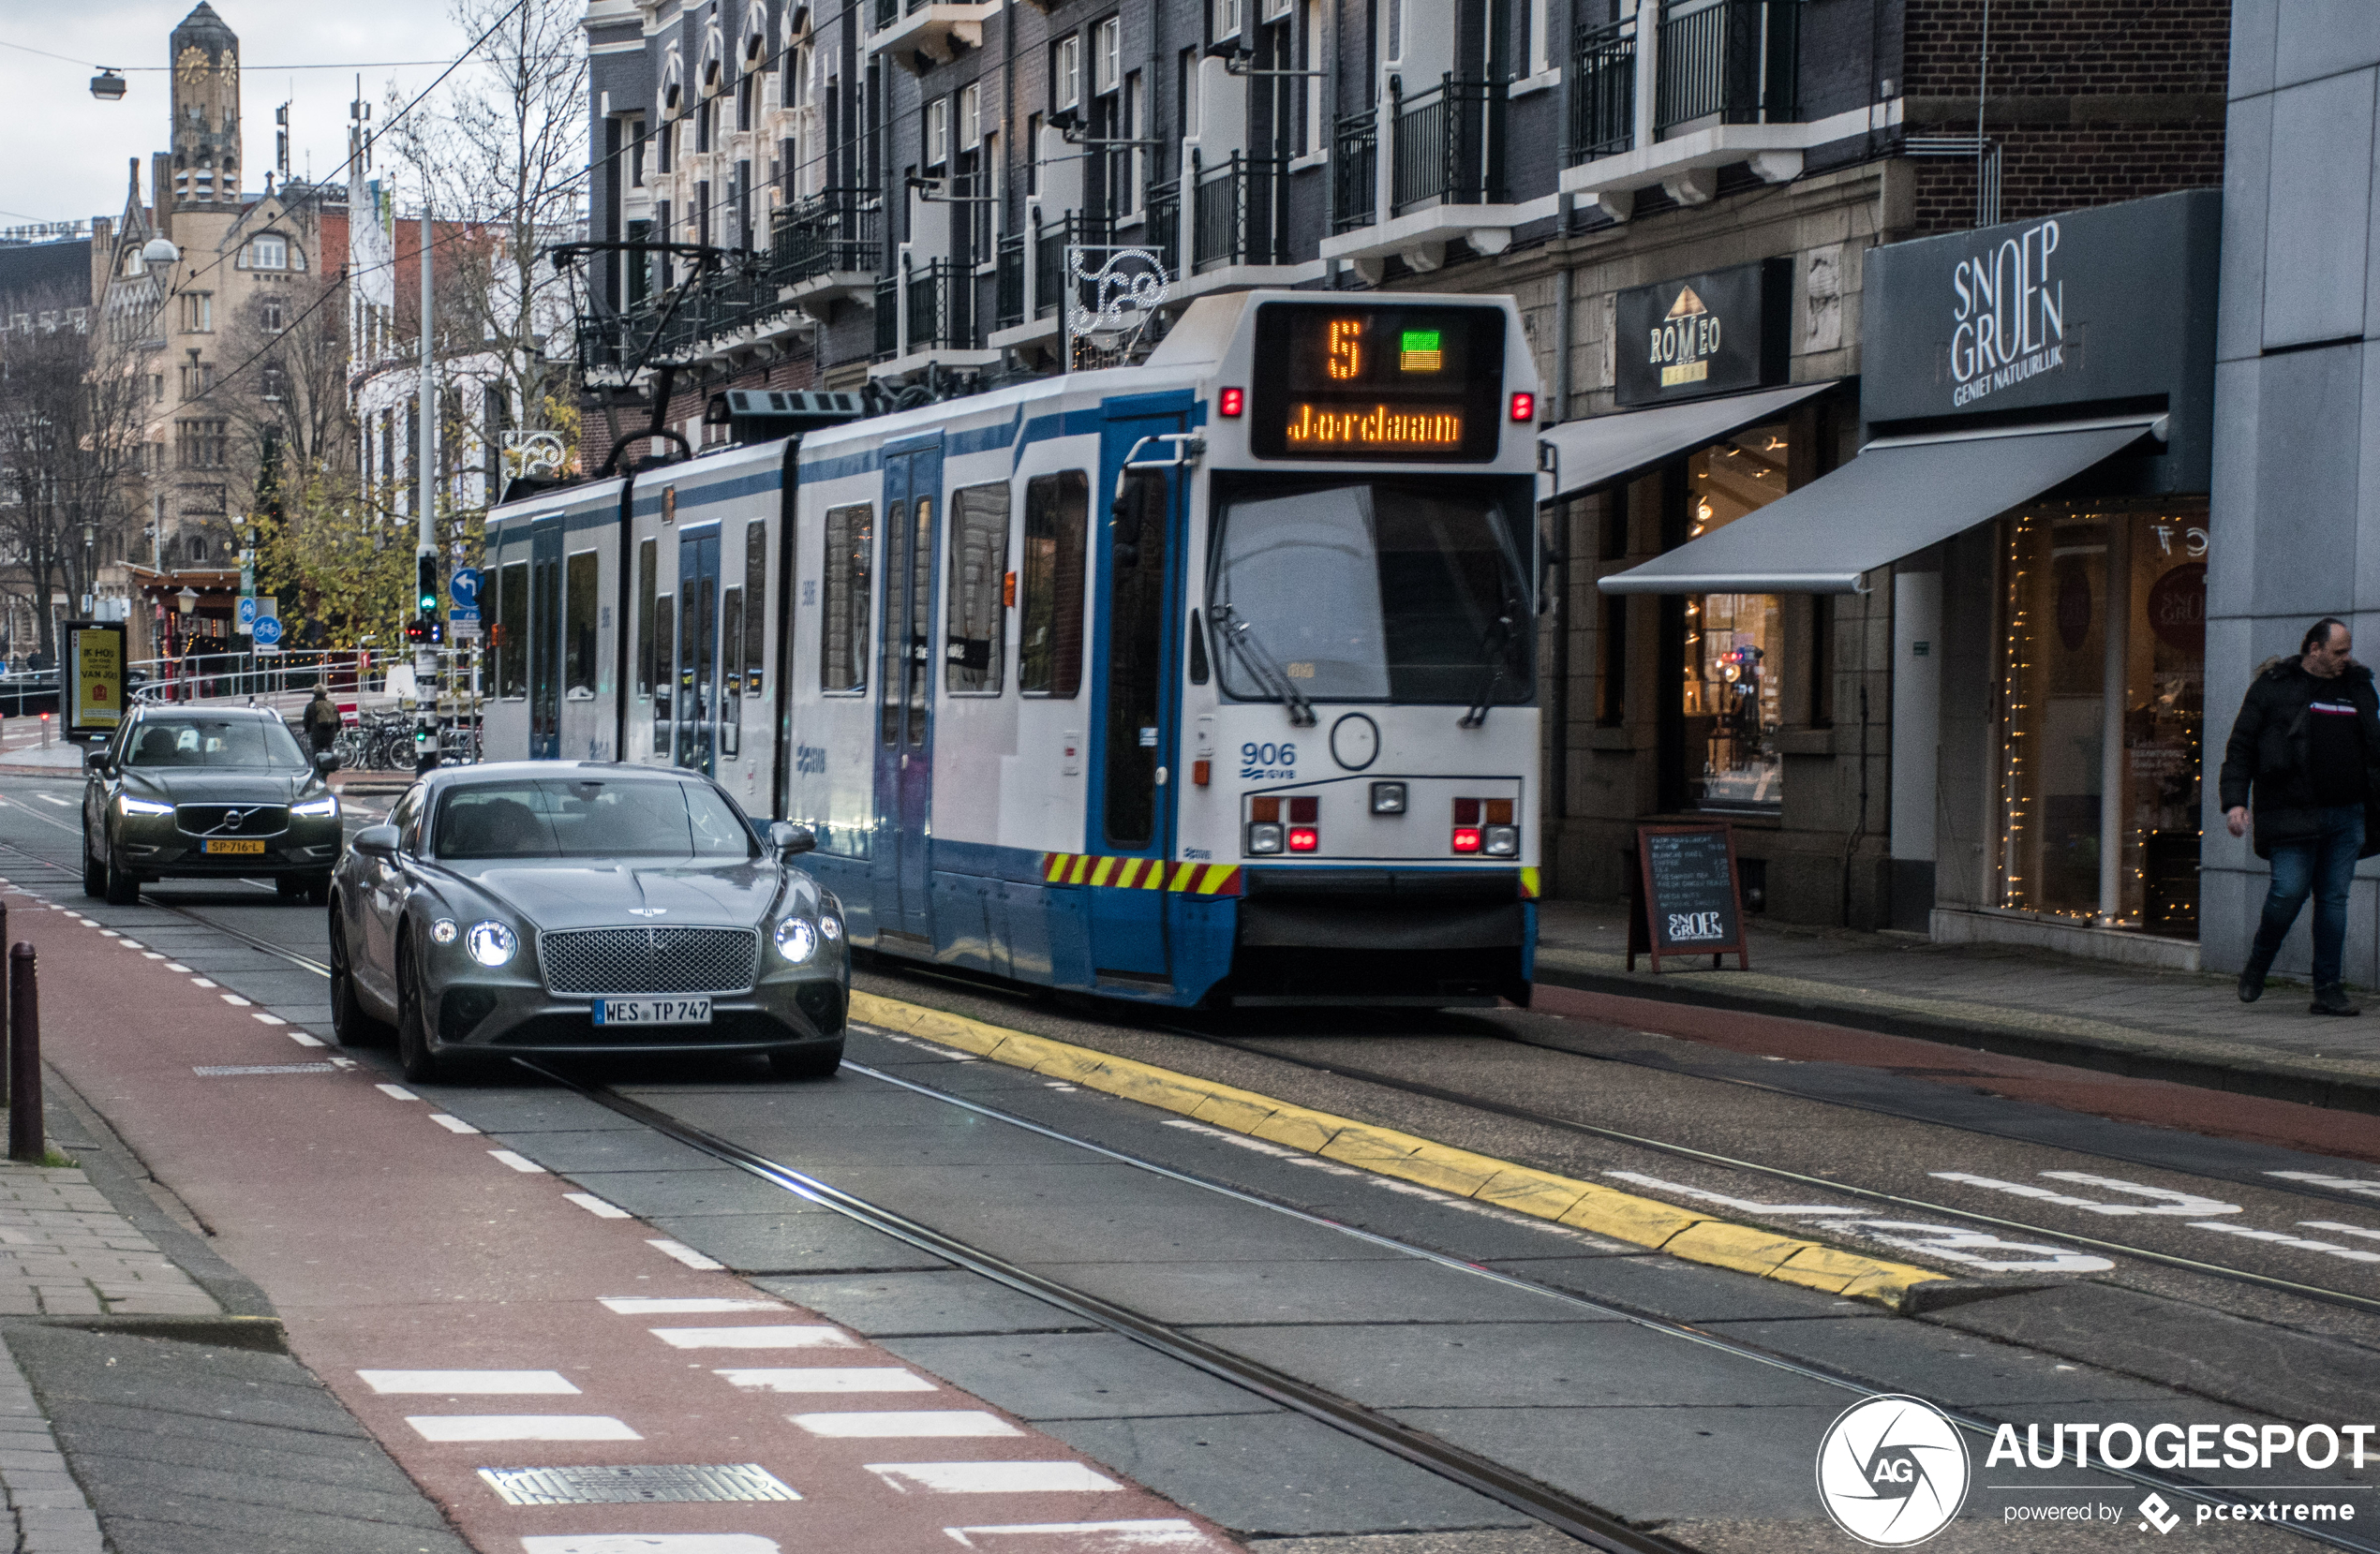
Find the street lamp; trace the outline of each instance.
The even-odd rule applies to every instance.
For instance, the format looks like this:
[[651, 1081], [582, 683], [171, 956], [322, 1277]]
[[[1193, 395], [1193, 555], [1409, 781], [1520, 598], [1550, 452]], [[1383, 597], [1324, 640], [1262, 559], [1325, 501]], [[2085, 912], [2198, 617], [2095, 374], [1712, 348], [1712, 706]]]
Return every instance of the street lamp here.
[[113, 68], [102, 67], [101, 73], [90, 80], [89, 90], [94, 98], [112, 102], [122, 99], [126, 96], [127, 82]]
[[193, 588], [186, 585], [175, 596], [180, 614], [186, 617], [192, 614], [200, 597]]
[[85, 553], [83, 604], [83, 612], [86, 618], [95, 616], [97, 596], [94, 568], [94, 554], [96, 536], [95, 524], [85, 522], [82, 534]]
[[161, 266], [170, 267], [178, 261], [181, 250], [171, 241], [161, 235], [151, 239], [141, 250], [144, 265], [151, 267]]

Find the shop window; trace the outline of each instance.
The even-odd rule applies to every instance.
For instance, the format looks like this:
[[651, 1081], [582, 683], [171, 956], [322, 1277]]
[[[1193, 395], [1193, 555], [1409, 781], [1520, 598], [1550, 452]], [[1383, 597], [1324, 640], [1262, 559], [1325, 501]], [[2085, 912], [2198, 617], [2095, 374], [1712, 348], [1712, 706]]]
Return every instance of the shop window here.
[[[1683, 605], [1683, 771], [1688, 802], [1698, 807], [1745, 811], [1775, 811], [1782, 805], [1783, 767], [1778, 738], [1783, 723], [1782, 690], [1788, 670], [1781, 599], [1774, 595], [1712, 594], [1687, 598]], [[1686, 463], [1686, 540], [1713, 532], [1787, 494], [1787, 428], [1781, 424], [1751, 428], [1689, 455]]]
[[2000, 899], [2001, 906], [2184, 938], [2195, 938], [2204, 718], [2205, 585], [2209, 534], [2205, 511], [2061, 509], [2038, 510], [2004, 523], [2005, 564], [1999, 718]]

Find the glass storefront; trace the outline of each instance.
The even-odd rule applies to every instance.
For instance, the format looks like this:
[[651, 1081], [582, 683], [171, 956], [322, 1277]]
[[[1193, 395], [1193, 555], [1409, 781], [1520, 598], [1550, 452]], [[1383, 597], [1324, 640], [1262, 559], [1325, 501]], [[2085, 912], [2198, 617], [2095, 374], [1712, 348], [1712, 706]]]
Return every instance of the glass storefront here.
[[2203, 758], [2207, 514], [2203, 506], [2044, 507], [2002, 522], [2003, 565], [1999, 730], [2000, 906], [2176, 937], [2196, 937], [2199, 790]]
[[[1688, 597], [1684, 605], [1683, 702], [1687, 796], [1697, 808], [1774, 812], [1781, 806], [1783, 771], [1777, 736], [1783, 724], [1784, 642], [1779, 598], [1773, 595], [1712, 594]], [[1787, 494], [1788, 427], [1779, 423], [1750, 428], [1688, 456], [1687, 465], [1688, 540], [1703, 537]]]

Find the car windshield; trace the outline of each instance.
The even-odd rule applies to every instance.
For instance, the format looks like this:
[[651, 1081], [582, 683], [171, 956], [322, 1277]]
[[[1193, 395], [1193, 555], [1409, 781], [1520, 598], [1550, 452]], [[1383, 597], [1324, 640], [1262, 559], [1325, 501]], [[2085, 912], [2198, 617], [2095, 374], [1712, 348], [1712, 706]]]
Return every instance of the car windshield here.
[[756, 838], [733, 804], [708, 786], [679, 781], [534, 778], [476, 783], [449, 792], [440, 802], [434, 849], [437, 857], [453, 860], [654, 857], [670, 858], [743, 858], [757, 855]]
[[282, 768], [308, 766], [308, 759], [283, 723], [276, 719], [257, 718], [144, 718], [127, 750], [126, 764], [141, 768]]
[[1284, 684], [1312, 701], [1384, 701], [1456, 703], [1527, 702], [1531, 693], [1529, 597], [1513, 520], [1495, 496], [1476, 488], [1376, 481], [1243, 496], [1229, 501], [1216, 543], [1212, 597], [1223, 687], [1237, 699], [1277, 700]]

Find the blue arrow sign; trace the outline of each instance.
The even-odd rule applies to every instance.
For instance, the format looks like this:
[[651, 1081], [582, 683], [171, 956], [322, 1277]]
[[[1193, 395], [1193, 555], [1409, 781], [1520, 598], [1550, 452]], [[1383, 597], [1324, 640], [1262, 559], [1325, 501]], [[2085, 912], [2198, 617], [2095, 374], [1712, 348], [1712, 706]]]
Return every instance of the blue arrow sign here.
[[454, 570], [450, 582], [450, 593], [454, 605], [463, 609], [476, 609], [479, 599], [482, 578], [481, 572], [473, 569], [465, 568]]

